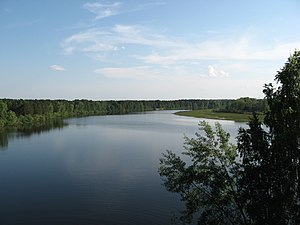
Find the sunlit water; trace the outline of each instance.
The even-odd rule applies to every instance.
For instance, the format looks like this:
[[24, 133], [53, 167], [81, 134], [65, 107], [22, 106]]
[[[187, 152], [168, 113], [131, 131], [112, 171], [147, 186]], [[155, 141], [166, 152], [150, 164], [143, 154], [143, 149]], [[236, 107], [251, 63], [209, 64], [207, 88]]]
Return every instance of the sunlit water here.
[[[142, 114], [91, 117], [71, 119], [67, 120], [67, 126], [42, 133], [25, 136], [14, 133], [9, 134], [7, 147], [0, 147], [0, 224], [7, 225], [52, 225], [56, 224], [67, 225], [125, 225], [129, 224], [158, 225], [170, 224], [173, 216], [185, 208], [178, 195], [166, 191], [158, 174], [159, 160], [163, 151], [169, 149], [180, 154], [182, 150], [184, 134], [191, 137], [197, 132], [199, 119], [177, 116], [171, 111], [156, 111]], [[232, 136], [236, 136], [238, 128], [246, 125], [243, 123], [237, 123], [230, 121], [219, 121]], [[207, 120], [213, 124], [216, 120]]]

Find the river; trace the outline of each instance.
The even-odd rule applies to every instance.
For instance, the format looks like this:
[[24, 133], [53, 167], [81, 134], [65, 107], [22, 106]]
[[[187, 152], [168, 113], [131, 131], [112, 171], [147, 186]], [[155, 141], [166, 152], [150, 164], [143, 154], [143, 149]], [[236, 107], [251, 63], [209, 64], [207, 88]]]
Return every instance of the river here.
[[[13, 132], [7, 135], [8, 139], [0, 149], [0, 224], [7, 225], [51, 225], [55, 224], [68, 225], [118, 225], [141, 224], [162, 225], [171, 224], [171, 218], [185, 208], [177, 194], [167, 192], [158, 173], [159, 159], [167, 148], [179, 154], [182, 150], [184, 134], [191, 137], [197, 132], [199, 119], [174, 115], [174, 111], [155, 111], [145, 113], [125, 115], [101, 116], [67, 119], [65, 126], [41, 132], [33, 133], [26, 135], [17, 132]], [[225, 130], [235, 137], [240, 126], [245, 126], [245, 123], [236, 123], [232, 121], [219, 121]], [[213, 124], [216, 120], [206, 120]]]

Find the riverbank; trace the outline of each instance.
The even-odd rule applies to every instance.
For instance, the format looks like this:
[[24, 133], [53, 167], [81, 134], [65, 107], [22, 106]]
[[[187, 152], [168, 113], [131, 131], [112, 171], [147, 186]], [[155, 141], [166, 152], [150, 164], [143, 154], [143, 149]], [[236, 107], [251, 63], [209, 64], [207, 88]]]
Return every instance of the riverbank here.
[[[217, 112], [210, 109], [206, 109], [208, 110], [204, 110], [184, 111], [180, 111], [175, 113], [176, 115], [183, 116], [193, 117], [200, 118], [214, 119], [227, 120], [232, 120], [238, 122], [249, 122], [252, 115], [251, 113], [237, 113]], [[260, 120], [263, 120], [263, 116], [261, 113], [259, 116]]]

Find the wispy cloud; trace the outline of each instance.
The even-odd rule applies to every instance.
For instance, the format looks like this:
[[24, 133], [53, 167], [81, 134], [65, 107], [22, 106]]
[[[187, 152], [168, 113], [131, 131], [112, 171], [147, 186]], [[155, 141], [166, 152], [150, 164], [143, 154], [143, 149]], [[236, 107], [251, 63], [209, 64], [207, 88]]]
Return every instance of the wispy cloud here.
[[96, 14], [95, 20], [101, 19], [119, 14], [119, 11], [122, 5], [122, 3], [121, 2], [107, 3], [102, 3], [102, 1], [97, 1], [99, 2], [88, 3], [84, 4], [83, 7], [93, 13]]
[[55, 71], [65, 71], [65, 68], [59, 65], [52, 65], [48, 67], [50, 68], [48, 69]]
[[65, 39], [62, 43], [63, 48], [65, 53], [83, 52], [90, 54], [115, 52], [113, 51], [123, 50], [123, 46], [129, 45], [131, 46], [147, 46], [151, 49], [142, 53], [138, 52], [129, 56], [146, 63], [151, 64], [170, 65], [185, 62], [196, 62], [200, 60], [280, 60], [287, 57], [295, 48], [300, 46], [300, 41], [285, 43], [274, 42], [267, 47], [251, 38], [243, 35], [232, 38], [228, 38], [211, 40], [205, 40], [196, 42], [192, 42], [175, 37], [171, 37], [144, 26], [134, 25], [127, 25], [117, 24], [110, 28], [97, 28], [89, 29], [73, 35]]
[[290, 53], [294, 51], [295, 47], [300, 46], [300, 41], [296, 42], [286, 43], [275, 43], [271, 46], [267, 48], [249, 39], [242, 37], [238, 37], [231, 39], [220, 40], [214, 41], [206, 41], [195, 43], [189, 43], [187, 42], [178, 46], [177, 48], [170, 48], [166, 51], [157, 52], [142, 56], [137, 57], [142, 60], [146, 63], [155, 64], [175, 64], [181, 62], [190, 62], [202, 60], [281, 60], [287, 57]]
[[92, 54], [99, 53], [108, 53], [113, 51], [122, 50], [124, 49], [124, 45], [141, 45], [159, 49], [164, 49], [174, 47], [179, 47], [183, 44], [176, 40], [172, 40], [160, 34], [156, 33], [152, 31], [148, 28], [142, 26], [120, 25], [118, 24], [108, 29], [101, 28], [97, 28], [89, 29], [85, 31], [75, 34], [65, 39], [62, 43], [64, 53], [69, 54], [76, 52], [83, 52]]

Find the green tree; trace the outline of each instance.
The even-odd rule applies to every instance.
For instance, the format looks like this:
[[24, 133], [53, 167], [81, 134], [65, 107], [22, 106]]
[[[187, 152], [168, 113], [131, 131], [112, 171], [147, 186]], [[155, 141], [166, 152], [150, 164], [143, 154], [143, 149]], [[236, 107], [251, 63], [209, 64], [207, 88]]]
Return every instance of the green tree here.
[[179, 193], [181, 197], [186, 203], [186, 208], [181, 219], [185, 222], [190, 222], [194, 213], [202, 213], [197, 223], [202, 224], [247, 224], [247, 217], [244, 210], [244, 205], [240, 200], [240, 196], [238, 184], [240, 165], [237, 159], [237, 151], [235, 146], [229, 142], [230, 135], [224, 131], [219, 123], [216, 123], [214, 131], [207, 122], [203, 121], [199, 125], [200, 132], [196, 133], [196, 138], [185, 138], [185, 150], [182, 154], [190, 157], [190, 163], [185, 162], [178, 156], [170, 151], [167, 151], [160, 160], [159, 174], [164, 178], [164, 184], [168, 191]]
[[6, 117], [6, 125], [9, 126], [13, 126], [17, 125], [18, 121], [18, 119], [16, 115], [13, 111], [8, 111]]
[[242, 161], [240, 175], [238, 180], [238, 184], [241, 198], [241, 200], [245, 206], [245, 210], [250, 219], [250, 224], [272, 224], [270, 218], [267, 214], [271, 205], [271, 198], [269, 190], [272, 186], [272, 179], [270, 175], [271, 170], [270, 159], [270, 152], [269, 135], [263, 128], [261, 123], [255, 114], [254, 117], [249, 123], [249, 128], [239, 130], [238, 141], [238, 150]]
[[254, 224], [300, 224], [300, 181], [299, 177], [300, 173], [300, 105], [300, 52], [296, 51], [289, 58], [287, 62], [274, 78], [279, 87], [275, 88], [270, 84], [266, 85], [264, 90], [269, 108], [266, 114], [265, 123], [269, 132], [262, 131], [260, 124], [256, 124], [245, 130], [241, 130], [241, 134], [239, 138], [239, 149], [243, 154], [243, 159], [244, 171], [242, 180], [245, 201], [249, 202], [248, 207], [249, 213], [253, 219]]
[[6, 115], [8, 108], [6, 103], [0, 100], [0, 118], [4, 119], [6, 116]]
[[5, 102], [1, 101], [0, 102], [0, 128], [5, 126], [6, 120], [7, 108], [7, 104]]

